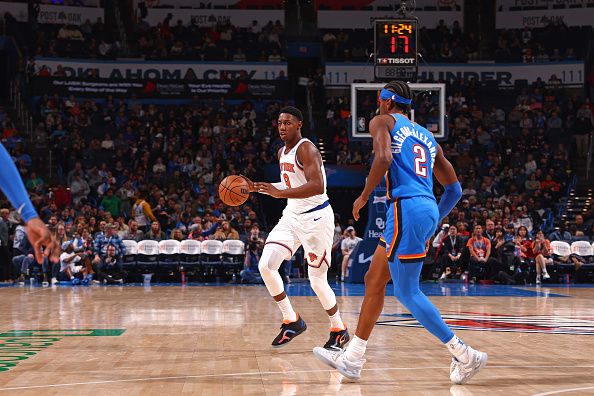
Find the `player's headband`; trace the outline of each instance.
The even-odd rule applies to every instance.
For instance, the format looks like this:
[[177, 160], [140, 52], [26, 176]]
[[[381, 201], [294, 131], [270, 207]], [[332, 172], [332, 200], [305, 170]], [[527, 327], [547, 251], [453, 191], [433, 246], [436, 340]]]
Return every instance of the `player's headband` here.
[[380, 99], [385, 100], [391, 99], [394, 102], [407, 105], [411, 105], [412, 103], [412, 99], [408, 99], [404, 98], [393, 92], [384, 88], [380, 92]]

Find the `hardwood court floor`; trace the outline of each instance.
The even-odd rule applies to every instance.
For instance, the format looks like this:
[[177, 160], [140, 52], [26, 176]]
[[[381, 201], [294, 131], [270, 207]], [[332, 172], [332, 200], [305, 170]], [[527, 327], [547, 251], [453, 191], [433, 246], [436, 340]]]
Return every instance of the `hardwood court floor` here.
[[[311, 349], [327, 340], [328, 319], [315, 297], [295, 295], [310, 294], [307, 283], [290, 287], [293, 304], [308, 324], [308, 330], [281, 350], [274, 350], [269, 346], [280, 325], [280, 313], [262, 286], [183, 287], [179, 286], [12, 288], [0, 288], [0, 369], [0, 395], [158, 395], [181, 394], [216, 395], [456, 395], [505, 395], [594, 394], [594, 288], [543, 288], [537, 293], [535, 289], [491, 286], [426, 286], [427, 292], [449, 322], [458, 328], [483, 328], [487, 331], [457, 330], [457, 334], [468, 343], [489, 353], [489, 366], [466, 386], [452, 386], [449, 381], [449, 357], [444, 347], [415, 323], [392, 297], [387, 297], [384, 312], [368, 346], [367, 362], [360, 383], [341, 383], [341, 376], [323, 365], [312, 356]], [[361, 301], [362, 286], [336, 286], [341, 312], [353, 333]]]

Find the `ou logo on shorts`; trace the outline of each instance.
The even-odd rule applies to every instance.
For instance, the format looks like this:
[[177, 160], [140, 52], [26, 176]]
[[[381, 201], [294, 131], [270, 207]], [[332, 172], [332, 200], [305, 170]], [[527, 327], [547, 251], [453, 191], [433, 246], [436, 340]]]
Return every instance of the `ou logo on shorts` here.
[[385, 226], [385, 222], [382, 218], [378, 217], [375, 221], [376, 226], [381, 230], [383, 230]]

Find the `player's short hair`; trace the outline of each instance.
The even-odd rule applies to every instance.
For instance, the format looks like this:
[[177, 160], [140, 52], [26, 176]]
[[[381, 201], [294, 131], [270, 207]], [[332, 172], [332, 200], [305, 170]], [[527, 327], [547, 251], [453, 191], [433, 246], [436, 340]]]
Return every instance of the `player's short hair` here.
[[[400, 81], [391, 81], [384, 86], [384, 88], [406, 99], [412, 99], [412, 95], [411, 90], [408, 84], [404, 82]], [[394, 106], [399, 109], [403, 113], [409, 113], [411, 109], [411, 105], [393, 102]]]
[[280, 110], [279, 114], [284, 113], [292, 115], [298, 119], [299, 121], [303, 121], [303, 115], [301, 111], [297, 108], [292, 106], [286, 106]]

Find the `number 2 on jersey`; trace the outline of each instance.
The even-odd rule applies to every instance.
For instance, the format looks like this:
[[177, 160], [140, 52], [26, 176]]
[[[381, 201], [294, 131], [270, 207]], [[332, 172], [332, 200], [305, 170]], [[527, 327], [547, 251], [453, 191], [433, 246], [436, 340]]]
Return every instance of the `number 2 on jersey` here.
[[414, 165], [415, 173], [419, 176], [425, 178], [427, 177], [427, 156], [425, 148], [420, 145], [416, 144], [413, 146], [414, 160]]
[[283, 177], [285, 184], [288, 187], [286, 188], [291, 188], [290, 180], [288, 175], [285, 173], [283, 173]]

